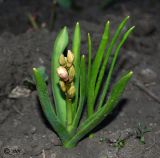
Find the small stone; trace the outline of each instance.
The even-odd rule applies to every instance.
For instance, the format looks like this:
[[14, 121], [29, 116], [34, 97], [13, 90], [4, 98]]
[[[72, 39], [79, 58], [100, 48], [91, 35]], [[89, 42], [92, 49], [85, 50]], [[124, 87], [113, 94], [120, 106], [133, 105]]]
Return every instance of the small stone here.
[[10, 98], [17, 99], [18, 98], [22, 98], [29, 97], [29, 96], [31, 92], [31, 90], [24, 87], [18, 86], [16, 86], [11, 92], [8, 96]]
[[32, 127], [30, 132], [32, 133], [30, 134], [35, 134], [37, 130], [35, 126]]
[[51, 156], [51, 158], [56, 158], [56, 154], [54, 153], [52, 153]]
[[42, 145], [38, 145], [36, 147], [35, 145], [32, 149], [31, 154], [33, 156], [39, 155], [42, 151], [43, 147]]
[[48, 133], [47, 136], [48, 138], [47, 139], [50, 144], [55, 146], [59, 146], [62, 145], [61, 141], [60, 140], [55, 133]]
[[152, 69], [148, 68], [144, 68], [146, 69], [142, 69], [139, 74], [140, 78], [142, 78], [143, 82], [145, 83], [149, 83], [154, 81], [157, 77], [156, 71], [155, 73]]

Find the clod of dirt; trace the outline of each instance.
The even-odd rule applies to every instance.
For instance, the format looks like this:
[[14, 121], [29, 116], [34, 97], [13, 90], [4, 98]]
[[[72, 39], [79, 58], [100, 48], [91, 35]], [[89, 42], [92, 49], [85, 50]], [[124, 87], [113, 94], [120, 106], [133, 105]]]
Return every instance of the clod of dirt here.
[[156, 71], [155, 73], [152, 69], [148, 68], [146, 68], [142, 69], [139, 73], [139, 76], [144, 83], [148, 83], [153, 82], [156, 80], [157, 76]]
[[24, 87], [18, 86], [16, 86], [11, 92], [8, 96], [10, 98], [14, 98], [15, 99], [23, 97], [29, 97], [29, 96], [31, 92], [32, 91]]

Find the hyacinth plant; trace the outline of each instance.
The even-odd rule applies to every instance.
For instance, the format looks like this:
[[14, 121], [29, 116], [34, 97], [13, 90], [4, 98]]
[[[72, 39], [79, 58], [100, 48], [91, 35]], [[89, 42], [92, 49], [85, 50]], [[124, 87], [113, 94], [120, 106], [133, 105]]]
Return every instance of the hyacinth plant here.
[[[69, 39], [68, 34], [66, 26], [61, 30], [56, 39], [54, 44], [51, 62], [51, 78], [52, 88], [54, 103], [50, 99], [46, 84], [41, 73], [38, 68], [33, 68], [34, 76], [39, 97], [43, 112], [51, 125], [57, 134], [60, 138], [64, 147], [67, 148], [71, 148], [75, 146], [82, 138], [88, 134], [109, 115], [116, 106], [128, 82], [132, 76], [132, 72], [131, 71], [122, 76], [112, 87], [110, 83], [112, 75], [120, 49], [134, 28], [133, 26], [124, 33], [123, 32], [124, 28], [129, 18], [130, 17], [126, 17], [120, 24], [114, 35], [110, 41], [110, 22], [108, 21], [105, 26], [103, 35], [94, 59], [92, 61], [92, 44], [90, 34], [88, 34], [88, 64], [86, 67], [85, 55], [80, 55], [81, 36], [79, 23], [76, 24], [74, 33], [73, 38], [72, 48], [66, 52], [66, 47], [67, 49]], [[87, 116], [81, 122], [82, 115], [85, 108], [87, 112]], [[108, 67], [107, 76], [105, 75], [107, 66]], [[113, 54], [113, 59], [110, 58], [111, 54]], [[112, 91], [109, 91], [110, 86]], [[102, 82], [105, 83], [102, 86]]]

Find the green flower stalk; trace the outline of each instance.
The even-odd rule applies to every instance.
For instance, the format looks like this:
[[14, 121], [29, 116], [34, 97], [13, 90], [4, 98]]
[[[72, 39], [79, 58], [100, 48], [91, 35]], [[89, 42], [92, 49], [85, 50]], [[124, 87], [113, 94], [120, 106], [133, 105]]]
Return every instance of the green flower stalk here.
[[[73, 37], [72, 50], [68, 50], [67, 54], [68, 55], [64, 56], [69, 40], [67, 28], [65, 27], [61, 30], [56, 39], [54, 44], [52, 56], [51, 67], [51, 74], [52, 88], [54, 103], [52, 103], [48, 93], [47, 86], [43, 77], [43, 75], [38, 68], [33, 68], [34, 75], [39, 98], [44, 113], [49, 122], [57, 134], [60, 138], [64, 147], [69, 148], [75, 147], [78, 142], [85, 136], [89, 133], [111, 113], [116, 106], [128, 82], [131, 78], [133, 73], [131, 71], [122, 76], [111, 88], [111, 91], [109, 92], [111, 78], [114, 70], [120, 49], [124, 43], [131, 32], [133, 31], [134, 27], [132, 27], [129, 29], [121, 36], [123, 29], [128, 21], [129, 17], [126, 17], [121, 23], [118, 28], [111, 40], [109, 40], [110, 36], [110, 22], [108, 21], [105, 26], [103, 35], [95, 57], [92, 61], [92, 44], [90, 34], [88, 34], [88, 66], [86, 66], [85, 56], [80, 54], [81, 37], [80, 34], [80, 26], [77, 22], [75, 29]], [[87, 111], [87, 115], [85, 119], [81, 121], [82, 114], [84, 107]], [[104, 75], [106, 71], [106, 67], [110, 68], [109, 69], [107, 77]], [[113, 54], [113, 57], [110, 63], [109, 61], [111, 54]], [[103, 87], [102, 85], [102, 81], [106, 81]], [[106, 96], [109, 98], [106, 100]], [[122, 38], [119, 40], [120, 36]], [[102, 92], [100, 95], [100, 91]]]

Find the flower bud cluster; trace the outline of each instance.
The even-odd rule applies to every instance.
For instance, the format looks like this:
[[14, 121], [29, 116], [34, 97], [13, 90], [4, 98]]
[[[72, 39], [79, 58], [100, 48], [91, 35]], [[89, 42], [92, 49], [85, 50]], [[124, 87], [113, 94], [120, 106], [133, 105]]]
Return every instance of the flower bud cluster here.
[[66, 58], [62, 53], [59, 58], [59, 62], [60, 66], [57, 69], [57, 73], [60, 79], [59, 84], [59, 85], [61, 89], [69, 99], [70, 99], [74, 98], [75, 94], [75, 88], [74, 83], [75, 71], [74, 64], [73, 66], [74, 57], [73, 53], [69, 50], [68, 49], [67, 56]]

